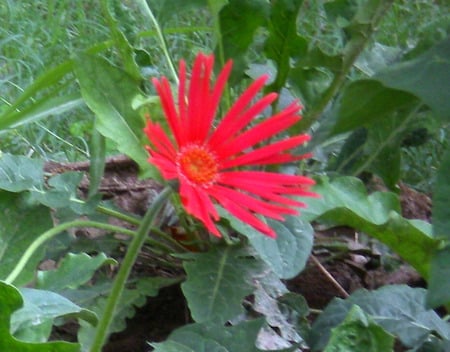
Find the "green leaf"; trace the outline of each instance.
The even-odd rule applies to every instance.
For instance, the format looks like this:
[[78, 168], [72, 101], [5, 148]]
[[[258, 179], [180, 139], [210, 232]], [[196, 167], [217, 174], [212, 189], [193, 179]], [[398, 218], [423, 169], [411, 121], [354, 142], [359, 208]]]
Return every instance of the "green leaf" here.
[[53, 291], [58, 291], [66, 289], [74, 289], [89, 281], [97, 270], [104, 265], [113, 265], [118, 263], [114, 259], [108, 258], [105, 254], [101, 253], [94, 257], [92, 257], [85, 253], [76, 254], [68, 253], [55, 270], [42, 271], [38, 271], [36, 284], [37, 288]]
[[31, 189], [30, 195], [32, 199], [42, 204], [52, 208], [57, 208], [68, 207], [71, 203], [72, 199], [75, 199], [78, 191], [78, 186], [83, 176], [83, 173], [71, 171], [73, 172], [67, 172], [53, 176], [48, 181], [49, 190], [43, 189], [43, 186], [38, 189]]
[[228, 4], [221, 9], [220, 14], [220, 25], [222, 45], [224, 56], [224, 60], [233, 59], [233, 73], [230, 82], [237, 83], [241, 77], [247, 65], [245, 56], [249, 48], [252, 43], [255, 32], [258, 28], [264, 24], [267, 18], [269, 9], [267, 2], [262, 0], [230, 0]]
[[412, 94], [419, 98], [433, 110], [437, 115], [446, 120], [450, 120], [450, 99], [448, 99], [448, 93], [450, 89], [450, 38], [447, 38], [416, 58], [407, 62], [400, 63], [385, 70], [374, 77], [388, 87], [401, 90]]
[[363, 184], [359, 179], [352, 177], [340, 177], [332, 181], [322, 178], [318, 179], [313, 191], [320, 194], [321, 198], [309, 198], [305, 201], [308, 206], [303, 210], [302, 215], [303, 220], [308, 221], [316, 220], [335, 225], [348, 225], [377, 239], [388, 246], [416, 269], [423, 277], [427, 278], [429, 274], [430, 262], [433, 254], [438, 245], [438, 240], [431, 236], [431, 227], [428, 223], [418, 220], [407, 220], [399, 215], [400, 207], [398, 196], [389, 192], [378, 192], [368, 195]]
[[306, 321], [309, 311], [306, 301], [303, 297], [294, 293], [290, 293], [281, 280], [273, 272], [265, 272], [263, 277], [255, 279], [256, 290], [254, 292], [254, 296], [252, 308], [255, 311], [262, 314], [265, 318], [268, 325], [278, 331], [281, 339], [289, 345], [289, 341], [298, 343], [302, 341], [301, 335], [298, 330], [301, 324]]
[[[17, 111], [20, 110], [21, 105], [32, 98], [37, 93], [55, 85], [66, 75], [73, 69], [73, 65], [72, 61], [67, 61], [47, 71], [36, 79], [11, 106], [9, 106], [0, 118], [0, 129], [2, 129], [17, 124], [20, 120], [20, 115], [17, 115]], [[33, 103], [37, 106], [42, 105], [40, 98]], [[55, 95], [50, 94], [50, 95], [43, 98], [44, 102]], [[32, 109], [29, 106], [28, 109]]]
[[432, 211], [433, 217], [433, 233], [436, 237], [444, 239], [446, 247], [439, 250], [432, 256], [430, 275], [428, 285], [429, 289], [427, 299], [427, 306], [434, 307], [444, 304], [450, 303], [450, 280], [446, 279], [450, 276], [450, 149], [447, 149], [444, 156], [437, 174], [433, 194], [433, 207]]
[[331, 329], [341, 324], [354, 305], [357, 305], [381, 327], [398, 338], [406, 347], [419, 347], [433, 334], [447, 341], [450, 337], [450, 325], [439, 317], [434, 311], [425, 309], [425, 302], [426, 290], [418, 288], [412, 288], [405, 285], [397, 285], [393, 286], [386, 286], [374, 291], [358, 290], [345, 300], [338, 298], [333, 299], [318, 318], [313, 323], [311, 332], [307, 341], [313, 351], [323, 350], [330, 338]]
[[63, 342], [31, 343], [20, 341], [13, 337], [10, 332], [10, 323], [11, 315], [21, 307], [23, 303], [22, 297], [19, 291], [15, 287], [0, 281], [0, 351], [37, 352], [79, 352], [81, 347], [77, 344]]
[[448, 147], [443, 156], [440, 167], [437, 173], [436, 178], [432, 202], [433, 206], [432, 210], [433, 218], [433, 233], [435, 236], [444, 238], [450, 241], [450, 147]]
[[147, 176], [157, 177], [156, 172], [147, 161], [148, 157], [143, 144], [144, 136], [143, 132], [144, 121], [137, 112], [132, 109], [132, 100], [141, 93], [135, 80], [123, 71], [101, 58], [85, 54], [79, 54], [75, 61], [75, 70], [81, 89], [82, 95], [88, 106], [97, 115], [96, 127], [102, 135], [116, 143], [117, 149], [137, 162], [142, 172]]
[[312, 249], [313, 241], [313, 230], [311, 225], [307, 222], [302, 221], [300, 217], [286, 217], [284, 222], [267, 219], [268, 224], [277, 234], [277, 239], [269, 238], [230, 214], [222, 208], [217, 208], [221, 217], [227, 220], [232, 228], [249, 239], [250, 243], [260, 257], [280, 278], [287, 279], [291, 278], [297, 275], [305, 266]]
[[303, 4], [303, 0], [280, 0], [273, 3], [271, 7], [271, 12], [268, 25], [269, 35], [265, 44], [265, 51], [268, 59], [273, 60], [277, 66], [277, 74], [275, 80], [268, 88], [268, 90], [279, 92], [285, 85], [291, 68], [290, 61], [294, 58], [305, 55], [307, 48], [307, 41], [297, 34], [297, 19], [300, 8]]
[[[176, 278], [152, 277], [137, 278], [133, 284], [133, 289], [125, 288], [121, 297], [111, 325], [109, 329], [109, 333], [119, 332], [126, 328], [127, 320], [133, 317], [137, 307], [142, 307], [146, 302], [148, 296], [152, 297], [157, 296], [160, 289], [164, 287], [172, 285], [180, 281]], [[105, 281], [101, 281], [95, 285], [90, 285], [74, 290], [65, 290], [62, 294], [82, 306], [87, 307], [99, 315], [103, 313], [111, 287], [111, 279]], [[91, 325], [83, 321], [80, 321], [80, 328], [78, 332], [78, 340], [85, 349], [92, 344], [95, 332]]]
[[263, 324], [263, 320], [260, 319], [242, 323], [236, 326], [229, 327], [225, 327], [221, 324], [217, 324], [209, 322], [202, 324], [191, 324], [177, 329], [169, 336], [168, 340], [162, 343], [155, 343], [151, 345], [155, 347], [154, 352], [179, 352], [177, 351], [196, 352], [256, 352], [260, 350], [255, 347], [255, 343], [257, 335]]
[[11, 128], [15, 128], [38, 120], [53, 115], [58, 116], [66, 112], [84, 105], [84, 103], [79, 93], [75, 93], [67, 96], [55, 96], [61, 89], [59, 86], [58, 89], [49, 93], [49, 94], [35, 101], [31, 104], [20, 110], [11, 112], [0, 117], [0, 130]]
[[90, 155], [89, 178], [89, 187], [88, 198], [92, 197], [97, 193], [101, 183], [104, 173], [105, 166], [106, 162], [106, 140], [104, 136], [100, 134], [97, 128], [91, 133], [90, 149], [91, 151]]
[[394, 337], [377, 324], [358, 306], [354, 305], [348, 313], [344, 321], [338, 326], [332, 330], [332, 334], [329, 342], [323, 352], [358, 352], [363, 350], [368, 352], [393, 351], [394, 343]]
[[[53, 224], [49, 208], [39, 205], [26, 203], [21, 195], [2, 191], [0, 194], [0, 279], [5, 279], [15, 267], [17, 263], [33, 241], [44, 232], [51, 228]], [[19, 286], [30, 282], [34, 277], [36, 267], [44, 255], [45, 248], [42, 247], [37, 249], [15, 282]]]
[[370, 79], [366, 79], [353, 82], [347, 86], [343, 93], [338, 109], [338, 117], [331, 134], [333, 135], [347, 132], [362, 126], [367, 126], [372, 123], [379, 123], [390, 117], [392, 113], [403, 107], [410, 105], [416, 100], [411, 94], [398, 90], [389, 88], [378, 81]]
[[450, 303], [450, 283], [448, 279], [450, 276], [450, 245], [447, 245], [447, 247], [435, 252], [431, 260], [431, 266], [428, 283], [427, 307], [438, 307], [438, 306]]
[[135, 82], [137, 83], [141, 80], [140, 70], [136, 63], [134, 59], [134, 52], [133, 48], [130, 44], [125, 36], [120, 29], [117, 21], [112, 15], [109, 6], [109, 1], [103, 0], [101, 3], [104, 17], [108, 26], [110, 30], [111, 38], [113, 42], [119, 53], [121, 60], [126, 72], [137, 81]]
[[[21, 292], [24, 302], [23, 307], [18, 310], [12, 315], [11, 322], [11, 331], [15, 336], [19, 336], [29, 342], [43, 342], [48, 339], [54, 319], [64, 317], [80, 318], [88, 322], [94, 326], [97, 322], [97, 318], [94, 313], [80, 307], [70, 301], [66, 298], [56, 293], [50, 291], [27, 288], [21, 288]], [[38, 330], [43, 326], [48, 327], [47, 332], [45, 328], [41, 330], [41, 336], [35, 334], [36, 327]]]
[[250, 294], [253, 290], [252, 279], [252, 275], [260, 271], [260, 264], [243, 249], [235, 246], [228, 246], [226, 247], [218, 247], [206, 253], [196, 253], [191, 256], [192, 260], [184, 262], [184, 267], [187, 274], [187, 279], [182, 285], [183, 292], [188, 302], [192, 317], [197, 322], [202, 322], [211, 321], [224, 323], [228, 320], [237, 316], [243, 312], [242, 301], [245, 296]]
[[43, 181], [43, 161], [39, 159], [33, 159], [23, 156], [17, 156], [5, 153], [0, 155], [0, 189], [12, 192], [19, 192], [30, 189], [36, 186], [40, 186]]

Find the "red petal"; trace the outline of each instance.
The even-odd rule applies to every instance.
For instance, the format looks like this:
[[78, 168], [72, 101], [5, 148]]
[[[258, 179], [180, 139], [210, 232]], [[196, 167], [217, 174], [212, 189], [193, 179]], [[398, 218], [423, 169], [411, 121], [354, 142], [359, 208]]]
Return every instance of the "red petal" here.
[[[237, 132], [235, 129], [235, 121], [240, 119], [243, 114], [246, 107], [261, 89], [267, 79], [267, 76], [262, 76], [251, 84], [247, 90], [241, 95], [222, 119], [215, 131], [210, 140], [210, 144], [215, 150], [215, 147], [220, 145], [231, 135]], [[269, 105], [273, 101], [275, 92], [262, 99], [265, 106]], [[245, 116], [247, 120], [249, 116]]]
[[213, 204], [204, 190], [200, 188], [192, 186], [182, 180], [181, 179], [180, 186], [180, 194], [181, 200], [186, 211], [201, 221], [210, 232], [217, 237], [222, 237], [214, 224], [213, 220], [218, 220], [219, 216]]
[[162, 77], [160, 83], [157, 79], [153, 79], [154, 86], [158, 93], [160, 97], [161, 103], [163, 107], [164, 112], [168, 120], [171, 129], [177, 142], [178, 146], [183, 145], [185, 141], [184, 142], [183, 135], [179, 132], [182, 130], [182, 126], [180, 124], [179, 118], [176, 111], [174, 102], [169, 82], [165, 77]]
[[280, 154], [286, 151], [289, 151], [311, 139], [308, 135], [303, 135], [294, 137], [279, 141], [252, 151], [228, 161], [222, 163], [220, 167], [229, 168], [244, 165], [251, 165], [274, 164], [284, 163], [297, 160], [303, 158], [288, 154]]
[[225, 152], [222, 157], [227, 157], [248, 148], [265, 139], [272, 137], [278, 133], [287, 129], [300, 120], [300, 116], [297, 114], [301, 107], [298, 102], [294, 102], [288, 107], [279, 113], [267, 119], [248, 130], [242, 133], [234, 139], [224, 139], [226, 142], [221, 145]]

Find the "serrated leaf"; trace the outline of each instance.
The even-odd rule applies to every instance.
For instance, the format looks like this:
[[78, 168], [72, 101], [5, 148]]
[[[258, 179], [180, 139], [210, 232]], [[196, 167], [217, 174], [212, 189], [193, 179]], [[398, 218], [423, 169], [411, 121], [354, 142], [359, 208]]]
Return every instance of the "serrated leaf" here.
[[187, 279], [181, 286], [188, 303], [189, 308], [193, 319], [197, 322], [203, 322], [210, 321], [224, 323], [228, 320], [235, 317], [243, 312], [242, 301], [244, 297], [252, 292], [253, 286], [251, 282], [252, 276], [260, 270], [260, 264], [253, 258], [249, 257], [248, 253], [242, 248], [234, 246], [228, 247], [218, 247], [206, 253], [195, 253], [191, 256], [192, 260], [184, 262], [184, 267], [187, 274]]
[[392, 334], [399, 338], [404, 345], [410, 347], [418, 347], [427, 340], [431, 334], [436, 334], [446, 341], [450, 338], [450, 325], [444, 321], [433, 311], [425, 308], [425, 302], [426, 290], [418, 288], [412, 288], [405, 285], [395, 285], [393, 286], [386, 286], [374, 291], [358, 290], [345, 300], [337, 298], [333, 299], [320, 316], [313, 322], [311, 333], [308, 338], [309, 346], [315, 351], [324, 349], [330, 337], [331, 329], [340, 324], [353, 306], [357, 305], [379, 325]]
[[[308, 311], [306, 301], [304, 301], [306, 309], [303, 311], [304, 315], [296, 314], [283, 303], [279, 302], [278, 299], [289, 292], [281, 280], [273, 273], [269, 272], [270, 273], [264, 273], [263, 277], [254, 279], [256, 287], [254, 294], [254, 302], [252, 306], [252, 309], [262, 314], [270, 327], [277, 329], [281, 335], [277, 337], [285, 342], [301, 342], [302, 340], [297, 329], [298, 328], [297, 323], [308, 315]], [[291, 320], [293, 312], [296, 316], [295, 319]]]
[[415, 59], [393, 66], [378, 74], [374, 77], [386, 86], [413, 94], [419, 98], [433, 110], [440, 117], [448, 121], [450, 118], [450, 100], [447, 95], [450, 89], [450, 38], [447, 38], [430, 49]]
[[399, 215], [400, 207], [398, 196], [389, 192], [378, 192], [368, 195], [363, 184], [359, 179], [352, 177], [340, 177], [334, 180], [330, 181], [325, 178], [318, 179], [313, 191], [320, 194], [321, 198], [308, 198], [305, 202], [309, 206], [302, 211], [302, 218], [306, 221], [320, 220], [336, 225], [348, 225], [377, 239], [388, 246], [416, 269], [423, 277], [427, 278], [429, 274], [430, 262], [433, 254], [438, 245], [438, 241], [431, 236], [431, 225], [423, 221], [405, 219]]
[[100, 133], [115, 143], [119, 151], [127, 155], [138, 163], [141, 170], [147, 176], [157, 177], [156, 171], [147, 162], [148, 156], [143, 145], [143, 135], [144, 121], [137, 112], [132, 109], [132, 100], [141, 93], [135, 80], [123, 71], [105, 60], [95, 56], [84, 54], [79, 54], [75, 61], [75, 70], [81, 89], [82, 95], [88, 106], [97, 116], [96, 127]]
[[80, 172], [66, 172], [64, 173], [55, 175], [48, 180], [49, 189], [45, 189], [41, 187], [31, 190], [30, 195], [32, 199], [51, 208], [60, 208], [67, 207], [71, 204], [72, 198], [76, 198], [78, 186], [84, 174]]
[[331, 337], [329, 342], [323, 352], [358, 352], [362, 351], [369, 352], [384, 352], [393, 351], [394, 345], [394, 337], [373, 321], [370, 316], [364, 313], [360, 307], [354, 305], [348, 313], [344, 321], [338, 326], [332, 329]]
[[263, 319], [256, 320], [242, 323], [236, 326], [229, 327], [225, 327], [221, 324], [215, 324], [210, 322], [202, 324], [191, 324], [177, 329], [171, 334], [166, 342], [151, 344], [155, 347], [154, 352], [173, 352], [177, 351], [214, 352], [257, 352], [259, 351], [255, 346], [256, 337], [263, 324]]
[[[123, 292], [118, 305], [112, 322], [107, 333], [112, 333], [121, 331], [126, 328], [127, 320], [133, 317], [137, 307], [141, 307], [145, 304], [147, 297], [152, 297], [156, 296], [161, 288], [169, 286], [180, 281], [176, 278], [152, 277], [146, 277], [135, 280], [133, 289], [126, 288]], [[75, 290], [65, 290], [62, 294], [81, 305], [89, 308], [100, 316], [102, 315], [111, 287], [112, 282], [109, 280], [95, 285], [88, 286]], [[78, 340], [86, 350], [92, 344], [95, 334], [95, 329], [90, 325], [81, 320], [78, 335]]]
[[[97, 319], [96, 315], [92, 312], [82, 308], [68, 300], [68, 299], [56, 293], [50, 291], [27, 288], [21, 288], [21, 292], [24, 302], [23, 307], [18, 310], [12, 315], [11, 322], [11, 331], [14, 335], [18, 335], [23, 338], [28, 337], [26, 341], [33, 342], [43, 342], [48, 339], [54, 319], [68, 316], [82, 319], [95, 326]], [[40, 329], [43, 326], [48, 328], [48, 330], [42, 328], [40, 336], [35, 334], [36, 329]]]
[[302, 221], [300, 217], [286, 217], [284, 222], [277, 221], [269, 219], [267, 221], [270, 227], [273, 228], [277, 235], [277, 239], [269, 238], [230, 214], [222, 208], [217, 208], [221, 217], [227, 220], [232, 228], [249, 239], [250, 243], [260, 257], [280, 278], [287, 279], [294, 277], [303, 269], [311, 252], [313, 243], [313, 230], [311, 225], [307, 222]]
[[23, 303], [22, 297], [19, 291], [13, 286], [0, 281], [0, 351], [41, 352], [79, 352], [81, 347], [77, 344], [62, 342], [33, 343], [29, 343], [15, 339], [10, 332], [10, 323], [11, 315], [21, 307]]
[[0, 189], [12, 192], [19, 192], [30, 189], [34, 187], [40, 187], [43, 181], [43, 161], [39, 159], [33, 159], [23, 156], [18, 156], [5, 153], [0, 155]]
[[89, 281], [97, 270], [104, 265], [113, 265], [118, 263], [113, 259], [107, 257], [103, 252], [94, 257], [92, 257], [85, 253], [76, 254], [68, 253], [62, 260], [56, 269], [45, 271], [38, 271], [36, 281], [36, 287], [40, 289], [44, 289], [52, 291], [58, 291], [66, 289], [75, 289]]
[[[53, 224], [49, 208], [39, 205], [26, 203], [21, 194], [17, 194], [0, 191], [0, 279], [6, 279], [30, 245], [37, 237], [52, 227]], [[39, 262], [43, 257], [45, 249], [41, 246], [35, 252], [28, 262], [24, 269], [14, 282], [18, 285], [22, 285], [30, 282], [34, 277], [35, 269]]]

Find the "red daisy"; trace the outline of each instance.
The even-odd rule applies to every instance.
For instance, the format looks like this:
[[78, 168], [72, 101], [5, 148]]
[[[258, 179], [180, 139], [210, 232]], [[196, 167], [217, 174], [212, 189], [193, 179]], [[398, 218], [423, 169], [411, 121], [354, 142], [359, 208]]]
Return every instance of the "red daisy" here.
[[[259, 99], [255, 99], [269, 77], [265, 75], [254, 81], [236, 101], [224, 116], [214, 124], [220, 100], [232, 67], [231, 60], [227, 63], [219, 74], [215, 84], [211, 85], [211, 79], [213, 72], [214, 56], [200, 53], [195, 59], [188, 88], [185, 62], [181, 61], [179, 67], [180, 83], [178, 89], [178, 102], [174, 102], [168, 78], [152, 79], [161, 101], [170, 129], [170, 135], [158, 124], [149, 119], [144, 130], [151, 144], [148, 149], [150, 155], [149, 162], [155, 165], [167, 180], [177, 179], [179, 183], [179, 191], [182, 203], [187, 212], [202, 222], [211, 233], [218, 237], [222, 236], [214, 224], [220, 218], [214, 204], [219, 204], [233, 215], [269, 237], [276, 237], [275, 233], [257, 214], [283, 221], [283, 215], [299, 214], [297, 208], [305, 205], [301, 203], [290, 196], [315, 196], [307, 190], [315, 182], [307, 177], [246, 169], [237, 170], [237, 168], [286, 163], [299, 160], [306, 156], [292, 155], [289, 151], [309, 140], [309, 136], [305, 134], [287, 138], [273, 142], [268, 142], [273, 137], [293, 125], [300, 120], [299, 113], [302, 107], [297, 101], [271, 117], [258, 121], [253, 127], [247, 127], [263, 110], [276, 100], [277, 94], [271, 93]], [[267, 139], [267, 144], [261, 145]]]

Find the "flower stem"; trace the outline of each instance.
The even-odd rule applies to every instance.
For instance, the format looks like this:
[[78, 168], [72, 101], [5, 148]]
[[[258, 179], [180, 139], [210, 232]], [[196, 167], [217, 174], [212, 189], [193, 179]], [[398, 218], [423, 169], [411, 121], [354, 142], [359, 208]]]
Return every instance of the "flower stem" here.
[[108, 224], [98, 222], [94, 221], [84, 220], [77, 220], [61, 224], [45, 232], [33, 241], [29, 247], [26, 250], [15, 267], [9, 275], [4, 281], [7, 283], [12, 284], [14, 281], [20, 274], [30, 259], [39, 247], [44, 243], [60, 233], [70, 228], [89, 227], [102, 229], [125, 234], [127, 235], [134, 236], [136, 232], [124, 228]]
[[143, 12], [145, 12], [152, 22], [156, 30], [158, 39], [159, 39], [161, 47], [165, 56], [170, 69], [177, 86], [179, 83], [178, 75], [171, 57], [168, 50], [167, 44], [160, 26], [153, 13], [151, 9], [145, 0], [137, 0], [136, 2]]
[[132, 268], [155, 220], [156, 215], [162, 207], [164, 203], [168, 198], [172, 191], [171, 187], [167, 186], [154, 200], [152, 204], [147, 211], [135, 236], [132, 240], [126, 254], [121, 266], [117, 274], [111, 291], [106, 304], [105, 309], [97, 327], [93, 343], [89, 352], [100, 352], [108, 336], [108, 331], [115, 314], [116, 307], [119, 301]]

